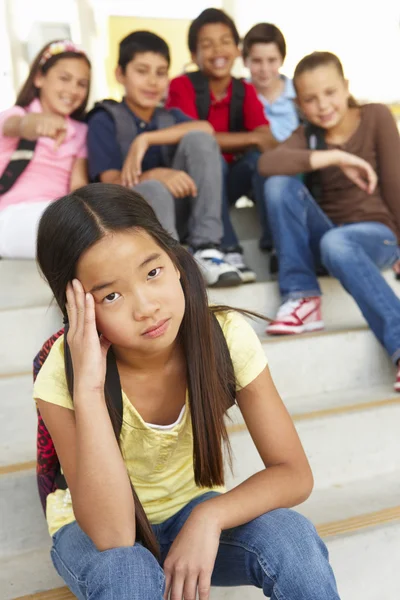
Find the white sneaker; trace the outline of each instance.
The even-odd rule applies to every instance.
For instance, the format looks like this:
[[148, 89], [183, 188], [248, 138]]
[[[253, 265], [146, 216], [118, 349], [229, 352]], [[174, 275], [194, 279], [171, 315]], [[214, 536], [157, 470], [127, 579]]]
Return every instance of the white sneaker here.
[[256, 281], [256, 273], [247, 266], [244, 261], [244, 257], [243, 253], [238, 250], [240, 249], [235, 249], [231, 251], [227, 250], [224, 255], [225, 262], [235, 268], [239, 272], [241, 279], [243, 283], [251, 283]]
[[199, 249], [193, 254], [201, 270], [206, 283], [210, 287], [227, 287], [240, 285], [242, 280], [237, 269], [225, 262], [223, 253], [219, 250], [215, 248]]

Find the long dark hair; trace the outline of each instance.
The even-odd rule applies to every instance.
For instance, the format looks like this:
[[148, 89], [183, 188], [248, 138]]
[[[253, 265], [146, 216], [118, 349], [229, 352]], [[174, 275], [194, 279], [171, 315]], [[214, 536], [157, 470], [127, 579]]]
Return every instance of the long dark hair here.
[[[44, 76], [60, 59], [71, 58], [82, 59], [86, 61], [90, 69], [91, 64], [86, 54], [79, 52], [71, 51], [61, 52], [49, 58], [41, 65], [41, 59], [50, 46], [59, 42], [58, 40], [53, 40], [44, 46], [37, 55], [31, 65], [29, 74], [17, 96], [16, 102], [16, 106], [27, 107], [34, 99], [39, 97], [40, 90], [35, 86], [34, 81], [37, 74], [41, 72]], [[86, 97], [82, 104], [69, 116], [74, 119], [81, 120], [84, 118], [90, 90], [90, 80]]]
[[[235, 380], [233, 367], [222, 330], [216, 318], [216, 313], [230, 309], [222, 306], [209, 307], [205, 285], [200, 271], [193, 257], [163, 229], [149, 204], [138, 194], [119, 185], [96, 183], [84, 187], [50, 204], [42, 216], [39, 227], [37, 245], [37, 258], [41, 271], [48, 282], [63, 314], [66, 319], [66, 285], [74, 278], [78, 261], [84, 252], [109, 232], [144, 230], [167, 253], [181, 274], [181, 282], [186, 304], [185, 312], [179, 334], [186, 358], [190, 409], [193, 431], [193, 458], [195, 483], [203, 488], [224, 484], [223, 459], [223, 442], [227, 444], [228, 454], [230, 450], [224, 415], [235, 399]], [[138, 539], [157, 556], [157, 545], [153, 532], [137, 496], [133, 489], [135, 504]], [[72, 381], [73, 376], [71, 356], [67, 345], [65, 364], [68, 386], [72, 397], [73, 388]], [[113, 426], [113, 411], [106, 393], [106, 400]], [[119, 430], [116, 425], [114, 431], [119, 441]]]
[[[333, 53], [325, 51], [315, 51], [310, 54], [302, 58], [295, 68], [293, 79], [294, 86], [297, 92], [296, 81], [303, 73], [314, 70], [321, 66], [333, 65], [337, 70], [340, 76], [343, 80], [345, 79], [343, 67], [339, 58]], [[348, 101], [349, 108], [357, 108], [361, 106], [354, 97], [350, 94]]]

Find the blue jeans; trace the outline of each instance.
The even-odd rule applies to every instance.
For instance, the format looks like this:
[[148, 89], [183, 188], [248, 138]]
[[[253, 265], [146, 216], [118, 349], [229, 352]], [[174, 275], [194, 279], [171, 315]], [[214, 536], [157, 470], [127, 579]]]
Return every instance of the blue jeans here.
[[267, 220], [267, 216], [264, 198], [264, 186], [265, 178], [258, 174], [257, 163], [261, 152], [254, 150], [250, 150], [243, 155], [239, 160], [229, 164], [222, 158], [223, 178], [223, 192], [222, 215], [224, 233], [221, 244], [223, 248], [238, 247], [239, 241], [230, 219], [230, 208], [241, 196], [246, 195], [252, 190], [254, 194], [254, 198], [259, 214], [260, 221], [262, 229], [262, 242], [268, 245], [270, 241], [270, 235]]
[[400, 256], [398, 244], [395, 234], [384, 224], [376, 222], [360, 222], [336, 227], [318, 205], [302, 182], [297, 178], [282, 176], [268, 178], [264, 186], [268, 197], [268, 217], [279, 261], [279, 284], [283, 300], [319, 296], [321, 292], [315, 272], [315, 266], [322, 263], [332, 276], [336, 277], [347, 291], [355, 300], [373, 332], [395, 362], [400, 359], [400, 300], [382, 276], [380, 270], [392, 266]]
[[[334, 576], [328, 560], [328, 552], [312, 524], [297, 512], [286, 509], [278, 509], [270, 512], [244, 525], [223, 531], [212, 577], [212, 586], [229, 586], [252, 585], [263, 589], [265, 595], [274, 600], [339, 600]], [[81, 600], [162, 600], [164, 587], [164, 576], [162, 565], [172, 543], [183, 526], [193, 507], [216, 494], [209, 492], [191, 502], [175, 515], [163, 523], [153, 527], [161, 548], [161, 564], [140, 544], [101, 552], [96, 549], [90, 538], [83, 533], [76, 522], [65, 526], [54, 535], [51, 555], [56, 569], [73, 593]]]

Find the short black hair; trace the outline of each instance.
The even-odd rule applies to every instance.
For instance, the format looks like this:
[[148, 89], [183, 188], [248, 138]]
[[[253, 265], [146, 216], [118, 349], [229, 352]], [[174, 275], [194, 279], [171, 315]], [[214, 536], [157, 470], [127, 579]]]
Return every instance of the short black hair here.
[[285, 39], [280, 29], [273, 24], [269, 23], [259, 23], [250, 29], [244, 38], [242, 53], [244, 59], [248, 58], [252, 46], [258, 43], [265, 43], [263, 44], [275, 43], [280, 53], [283, 61], [286, 56], [286, 44]]
[[191, 23], [188, 34], [188, 43], [189, 51], [194, 54], [197, 49], [198, 38], [200, 30], [204, 25], [220, 23], [226, 25], [231, 31], [236, 44], [239, 45], [240, 39], [239, 33], [233, 20], [229, 15], [220, 9], [210, 8], [206, 9]]
[[121, 41], [119, 45], [119, 53], [118, 64], [124, 72], [129, 62], [133, 60], [136, 55], [140, 53], [151, 52], [163, 56], [170, 67], [170, 53], [168, 45], [161, 37], [149, 31], [136, 31], [129, 34], [124, 38]]

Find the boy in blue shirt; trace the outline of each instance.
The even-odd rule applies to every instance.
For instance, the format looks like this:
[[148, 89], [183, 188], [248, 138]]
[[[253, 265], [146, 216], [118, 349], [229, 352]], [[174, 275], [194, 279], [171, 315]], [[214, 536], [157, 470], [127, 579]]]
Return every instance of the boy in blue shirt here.
[[107, 101], [97, 104], [89, 116], [88, 145], [90, 180], [126, 185], [133, 188], [145, 198], [153, 208], [162, 225], [177, 239], [188, 242], [209, 286], [227, 286], [241, 284], [241, 279], [237, 270], [225, 262], [219, 247], [222, 235], [221, 207], [222, 203], [222, 186], [219, 150], [213, 134], [213, 128], [207, 123], [190, 119], [179, 110], [167, 110], [159, 107], [167, 92], [170, 58], [168, 44], [158, 36], [148, 31], [137, 31], [126, 36], [120, 43], [118, 66], [116, 72], [117, 81], [125, 87], [125, 97], [121, 103]]

